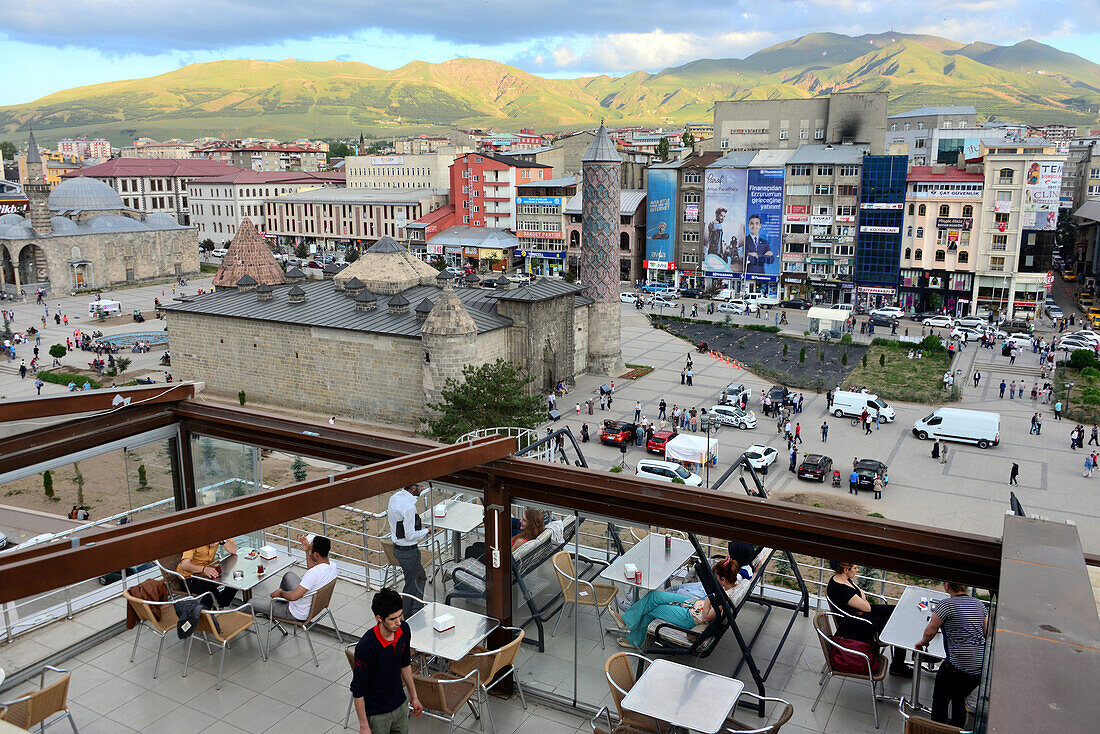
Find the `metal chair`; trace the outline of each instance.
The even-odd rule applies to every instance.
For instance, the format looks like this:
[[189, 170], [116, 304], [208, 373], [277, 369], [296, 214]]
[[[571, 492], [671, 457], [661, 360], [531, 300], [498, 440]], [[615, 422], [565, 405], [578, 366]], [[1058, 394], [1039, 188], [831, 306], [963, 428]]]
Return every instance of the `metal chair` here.
[[256, 625], [255, 615], [250, 604], [246, 603], [234, 609], [215, 611], [203, 609], [200, 614], [199, 622], [189, 640], [183, 673], [183, 677], [186, 677], [195, 634], [205, 633], [221, 646], [221, 655], [216, 689], [220, 690], [224, 668], [225, 652], [230, 642], [246, 631], [256, 634], [262, 657], [266, 662], [267, 657], [262, 640]]
[[[455, 719], [465, 706], [469, 705], [473, 708], [473, 699], [481, 686], [477, 670], [471, 670], [467, 675], [460, 678], [453, 677], [448, 674], [439, 674], [432, 676], [414, 674], [414, 684], [419, 698], [424, 709], [424, 714], [440, 720], [448, 722], [448, 733], [453, 732]], [[474, 711], [483, 731], [484, 723], [480, 716], [480, 711]], [[486, 710], [492, 726], [491, 711]]]
[[[476, 646], [463, 658], [450, 664], [451, 673], [458, 676], [465, 676], [472, 670], [478, 670], [480, 686], [479, 692], [487, 706], [489, 690], [510, 675], [515, 685], [524, 709], [527, 708], [522, 688], [516, 667], [516, 656], [525, 636], [521, 627], [503, 627], [500, 629], [515, 633], [513, 640], [505, 645], [493, 650], [489, 650], [482, 646]], [[503, 675], [499, 674], [506, 668], [508, 669]]]
[[[355, 658], [354, 654], [357, 643], [353, 643], [345, 647], [345, 652], [348, 662], [354, 676]], [[344, 729], [348, 729], [349, 725], [350, 717], [353, 708], [354, 700], [354, 696], [349, 696], [349, 702], [347, 712], [345, 718]]]
[[332, 623], [333, 628], [337, 635], [338, 640], [342, 645], [342, 638], [338, 629], [335, 618], [329, 607], [334, 589], [338, 578], [333, 580], [307, 595], [311, 598], [311, 605], [306, 620], [299, 620], [290, 615], [289, 610], [286, 617], [277, 617], [272, 614], [268, 615], [268, 622], [265, 642], [267, 650], [270, 654], [271, 647], [270, 636], [272, 627], [279, 626], [285, 637], [287, 633], [281, 625], [288, 625], [303, 628], [316, 668], [320, 665], [310, 635], [311, 628], [317, 625], [322, 617], [328, 615]]
[[[39, 690], [10, 701], [0, 703], [0, 720], [19, 728], [28, 730], [37, 725], [41, 731], [67, 717], [74, 734], [78, 734], [75, 722], [67, 706], [67, 696], [70, 679], [70, 671], [46, 665], [42, 670]], [[46, 685], [46, 670], [61, 674], [51, 683]], [[48, 723], [47, 719], [55, 714], [64, 714]]]
[[[821, 687], [810, 711], [814, 711], [829, 681], [834, 676], [868, 681], [870, 685], [873, 710], [877, 730], [879, 723], [877, 711], [878, 687], [884, 680], [887, 673], [888, 663], [886, 657], [881, 654], [874, 656], [874, 660], [865, 653], [844, 647], [833, 640], [835, 632], [832, 620], [839, 616], [829, 612], [818, 612], [814, 619], [814, 625], [826, 664], [820, 683]], [[860, 658], [866, 663], [867, 673], [858, 673], [836, 670], [830, 652], [836, 649]], [[873, 663], [877, 661], [879, 670], [874, 670]]]
[[[593, 734], [646, 734], [643, 730], [635, 728], [629, 725], [621, 723], [615, 726], [612, 722], [610, 712], [606, 706], [603, 706], [590, 721]], [[606, 722], [606, 729], [601, 725]], [[604, 722], [599, 721], [603, 718]]]
[[745, 724], [739, 721], [732, 715], [728, 717], [719, 734], [778, 734], [783, 726], [790, 721], [794, 712], [794, 705], [782, 698], [760, 696], [746, 689], [741, 695], [751, 697], [761, 707], [767, 702], [781, 704], [783, 707], [778, 719], [766, 726], [761, 727]]
[[[597, 614], [598, 631], [602, 649], [606, 649], [605, 638], [602, 617], [602, 611], [607, 609], [615, 600], [618, 591], [614, 586], [602, 584], [594, 584], [577, 576], [571, 553], [565, 550], [556, 552], [551, 560], [562, 591], [563, 605], [551, 635], [555, 636], [557, 626], [565, 615], [565, 607], [571, 604], [570, 613], [575, 607], [584, 606], [593, 607]], [[585, 562], [595, 565], [609, 565], [602, 561], [581, 557]]]
[[[130, 662], [134, 662], [142, 628], [148, 628], [159, 637], [157, 655], [154, 667], [153, 678], [157, 678], [164, 642], [169, 633], [174, 633], [178, 620], [174, 607], [175, 601], [159, 602], [145, 600], [134, 596], [127, 590], [123, 592], [126, 601], [137, 615], [139, 619], [136, 627], [134, 643], [131, 655]], [[197, 601], [203, 596], [209, 596], [213, 598], [209, 591], [198, 597], [184, 597]], [[209, 641], [205, 640], [207, 644], [209, 652]], [[160, 619], [156, 618], [159, 610]]]
[[620, 722], [636, 729], [647, 732], [661, 732], [660, 722], [653, 718], [628, 711], [622, 707], [621, 702], [634, 686], [636, 679], [630, 663], [630, 658], [634, 658], [646, 665], [652, 663], [651, 659], [637, 653], [619, 652], [609, 657], [605, 663], [605, 676], [608, 682], [611, 695], [617, 709]]
[[[175, 570], [179, 564], [182, 555], [177, 555], [155, 560], [155, 562], [168, 589], [169, 597], [174, 599], [194, 596], [189, 588], [188, 579]], [[171, 564], [174, 558], [176, 564]]]

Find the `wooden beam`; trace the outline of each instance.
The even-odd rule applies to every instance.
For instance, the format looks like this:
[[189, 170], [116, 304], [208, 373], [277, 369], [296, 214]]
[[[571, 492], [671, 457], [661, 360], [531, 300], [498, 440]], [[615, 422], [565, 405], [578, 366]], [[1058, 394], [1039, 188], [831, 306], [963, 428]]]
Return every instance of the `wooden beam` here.
[[44, 397], [13, 398], [0, 403], [0, 422], [23, 420], [54, 416], [126, 409], [143, 405], [183, 401], [192, 398], [202, 389], [203, 383], [174, 383], [161, 385], [82, 391]]
[[515, 450], [515, 438], [492, 437], [484, 440], [437, 448], [336, 475], [203, 507], [194, 508], [137, 523], [121, 526], [81, 539], [75, 548], [59, 543], [5, 554], [0, 561], [0, 603], [44, 592], [221, 539], [258, 530], [344, 504], [387, 493], [404, 486], [503, 458]]

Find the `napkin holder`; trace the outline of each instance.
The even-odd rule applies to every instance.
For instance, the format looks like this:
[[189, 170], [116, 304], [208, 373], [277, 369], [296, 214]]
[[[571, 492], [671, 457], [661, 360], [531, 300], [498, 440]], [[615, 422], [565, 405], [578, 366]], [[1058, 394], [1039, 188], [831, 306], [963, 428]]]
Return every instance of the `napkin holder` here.
[[636, 565], [632, 563], [626, 563], [624, 569], [625, 577], [629, 580], [633, 580], [637, 573], [638, 569]]
[[447, 514], [447, 506], [446, 502], [441, 502], [434, 506], [433, 510], [433, 514], [434, 518], [441, 519], [445, 518]]
[[259, 556], [265, 560], [273, 560], [277, 558], [276, 548], [266, 545], [259, 549]]
[[455, 617], [451, 614], [447, 613], [435, 617], [433, 621], [433, 627], [438, 634], [452, 629], [455, 627]]

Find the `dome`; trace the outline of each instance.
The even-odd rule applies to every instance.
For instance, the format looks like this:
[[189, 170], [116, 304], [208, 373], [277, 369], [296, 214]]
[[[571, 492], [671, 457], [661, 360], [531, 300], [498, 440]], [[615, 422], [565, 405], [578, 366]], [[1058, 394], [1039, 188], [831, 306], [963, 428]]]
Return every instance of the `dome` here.
[[14, 213], [8, 213], [0, 216], [0, 226], [11, 225], [19, 225], [25, 220], [20, 214]]
[[145, 223], [151, 228], [162, 229], [181, 228], [175, 217], [167, 213], [159, 212], [150, 214], [145, 217]]
[[0, 224], [0, 239], [29, 239], [34, 237], [35, 233], [31, 225], [30, 221], [20, 218], [19, 222], [8, 224]]
[[57, 185], [50, 194], [48, 201], [50, 209], [58, 211], [81, 210], [120, 210], [126, 208], [116, 191], [107, 184], [98, 180], [86, 177], [77, 177], [64, 180]]
[[143, 231], [147, 229], [141, 222], [130, 218], [115, 214], [105, 214], [92, 217], [85, 223], [85, 232], [94, 233], [130, 232]]
[[50, 221], [53, 234], [79, 234], [84, 231], [72, 220], [65, 217], [57, 216], [53, 216]]

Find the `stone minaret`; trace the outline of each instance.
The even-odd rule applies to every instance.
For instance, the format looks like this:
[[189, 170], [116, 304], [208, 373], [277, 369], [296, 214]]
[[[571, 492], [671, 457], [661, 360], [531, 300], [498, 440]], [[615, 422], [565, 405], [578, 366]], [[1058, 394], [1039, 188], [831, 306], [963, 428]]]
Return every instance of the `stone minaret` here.
[[32, 227], [40, 235], [46, 235], [52, 232], [51, 218], [48, 201], [50, 191], [45, 178], [45, 167], [31, 130], [29, 137], [26, 158], [27, 180], [23, 187], [24, 193], [28, 200]]
[[600, 375], [617, 376], [624, 367], [621, 351], [620, 273], [618, 247], [620, 208], [621, 158], [602, 123], [594, 139], [582, 158], [583, 179], [582, 194], [583, 200], [580, 277], [585, 286], [584, 294], [596, 301], [589, 309], [589, 328], [587, 372]]
[[463, 366], [475, 361], [477, 350], [477, 328], [473, 319], [453, 290], [452, 279], [440, 277], [443, 284], [441, 294], [421, 326], [422, 344], [424, 351], [423, 387], [425, 403], [439, 403], [448, 378], [463, 382]]

